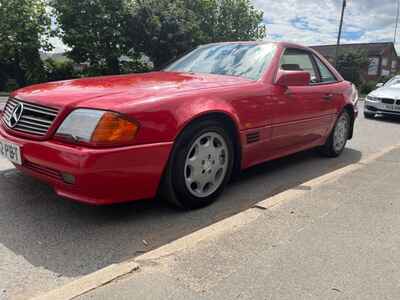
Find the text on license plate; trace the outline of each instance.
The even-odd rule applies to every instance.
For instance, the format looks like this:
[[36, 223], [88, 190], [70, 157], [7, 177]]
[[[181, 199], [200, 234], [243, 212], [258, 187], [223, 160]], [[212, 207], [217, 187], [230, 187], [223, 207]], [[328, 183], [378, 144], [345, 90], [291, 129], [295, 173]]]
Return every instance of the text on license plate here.
[[13, 143], [0, 139], [0, 156], [4, 157], [14, 163], [20, 165], [22, 164], [21, 151], [21, 147]]

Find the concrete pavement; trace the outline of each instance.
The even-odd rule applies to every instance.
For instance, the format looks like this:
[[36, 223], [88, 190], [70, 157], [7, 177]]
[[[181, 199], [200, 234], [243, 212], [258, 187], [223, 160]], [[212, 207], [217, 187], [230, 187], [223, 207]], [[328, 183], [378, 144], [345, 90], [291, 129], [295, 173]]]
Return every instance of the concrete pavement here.
[[400, 275], [400, 200], [400, 171], [400, 148], [357, 170], [329, 183], [314, 187], [301, 186], [302, 193], [296, 198], [266, 210], [252, 209], [254, 215], [249, 223], [227, 229], [222, 235], [206, 238], [195, 245], [169, 255], [138, 260], [140, 270], [83, 296], [79, 299], [229, 299], [398, 299], [400, 295], [399, 281]]

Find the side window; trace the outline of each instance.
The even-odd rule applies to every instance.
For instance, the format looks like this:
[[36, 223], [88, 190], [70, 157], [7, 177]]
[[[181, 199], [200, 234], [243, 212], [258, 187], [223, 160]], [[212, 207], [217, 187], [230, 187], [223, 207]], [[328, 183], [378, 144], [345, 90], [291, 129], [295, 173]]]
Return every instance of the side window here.
[[317, 83], [318, 79], [317, 72], [311, 58], [310, 54], [305, 51], [294, 49], [286, 49], [284, 54], [281, 60], [280, 67], [282, 70], [293, 71], [306, 71], [310, 73], [311, 79], [311, 83]]
[[321, 82], [336, 82], [337, 80], [335, 76], [333, 74], [327, 67], [318, 57], [314, 56], [316, 62], [320, 71], [321, 78]]

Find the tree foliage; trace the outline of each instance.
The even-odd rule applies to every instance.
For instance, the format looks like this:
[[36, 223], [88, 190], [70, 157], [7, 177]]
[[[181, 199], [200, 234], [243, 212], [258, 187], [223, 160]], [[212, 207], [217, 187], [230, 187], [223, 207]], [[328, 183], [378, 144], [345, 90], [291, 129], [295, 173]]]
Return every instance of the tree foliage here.
[[45, 80], [45, 75], [39, 51], [41, 49], [46, 50], [50, 50], [51, 46], [48, 40], [51, 32], [50, 29], [51, 21], [46, 9], [46, 5], [44, 0], [9, 0], [0, 2], [0, 66], [2, 70], [2, 76], [4, 79], [6, 70], [9, 77], [15, 77], [19, 85], [23, 86], [29, 82], [39, 82]]
[[45, 59], [44, 66], [46, 71], [47, 77], [47, 81], [56, 81], [63, 80], [67, 78], [74, 78], [79, 77], [77, 73], [74, 69], [73, 63], [71, 60], [59, 61], [50, 58], [46, 60]]
[[[150, 65], [145, 58], [149, 58], [153, 66], [158, 67], [200, 44], [225, 41], [255, 40], [265, 37], [265, 27], [261, 25], [263, 14], [252, 6], [250, 0], [70, 0], [0, 0], [0, 89], [4, 88], [9, 78], [15, 78], [19, 86], [42, 81], [63, 79], [67, 77], [123, 73], [148, 70]], [[52, 60], [42, 63], [39, 51], [49, 51], [52, 47], [48, 39], [56, 33], [68, 48], [67, 56], [75, 63], [88, 63], [90, 67], [86, 69], [80, 74], [75, 73], [71, 62], [60, 64]], [[56, 22], [57, 31], [51, 31], [52, 20]], [[54, 13], [55, 18], [50, 18], [49, 13]]]
[[261, 23], [264, 14], [252, 6], [249, 0], [199, 0], [195, 1], [189, 0], [144, 0], [135, 2], [128, 22], [129, 26], [128, 33], [132, 48], [145, 54], [151, 58], [155, 66], [159, 66], [200, 44], [215, 42], [249, 40], [261, 39], [265, 37], [265, 28]]
[[363, 81], [362, 75], [359, 70], [364, 70], [369, 64], [368, 55], [367, 51], [359, 50], [347, 50], [349, 51], [340, 52], [338, 56], [337, 63], [337, 69], [346, 80], [350, 81], [359, 86]]
[[108, 74], [120, 73], [120, 65], [119, 58], [123, 55], [129, 55], [129, 49], [127, 46], [127, 31], [128, 8], [129, 2], [124, 0], [51, 0], [51, 4], [55, 11], [60, 29], [60, 35], [64, 43], [71, 49], [68, 54], [70, 58], [79, 63], [88, 62], [95, 68], [101, 69]]

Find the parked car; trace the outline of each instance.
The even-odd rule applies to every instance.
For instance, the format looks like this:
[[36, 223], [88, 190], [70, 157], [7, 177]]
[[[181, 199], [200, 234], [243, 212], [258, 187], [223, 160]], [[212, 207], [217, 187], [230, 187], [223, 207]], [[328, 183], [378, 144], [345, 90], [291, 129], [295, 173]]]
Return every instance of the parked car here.
[[378, 89], [373, 91], [367, 96], [365, 100], [364, 111], [364, 116], [367, 118], [374, 118], [376, 114], [400, 116], [400, 76], [396, 76], [385, 84], [381, 83], [376, 84]]
[[12, 94], [5, 108], [0, 129], [0, 152], [15, 164], [17, 168], [52, 185], [58, 195], [79, 201], [99, 205], [118, 203], [147, 198], [154, 198], [157, 194], [182, 207], [189, 209], [198, 208], [210, 204], [220, 195], [233, 173], [260, 163], [317, 146], [327, 156], [334, 157], [341, 154], [347, 142], [353, 135], [353, 127], [357, 114], [358, 93], [354, 85], [344, 80], [336, 70], [322, 57], [312, 49], [289, 43], [235, 42], [212, 44], [199, 47], [160, 72], [91, 78], [41, 84], [21, 89]]

